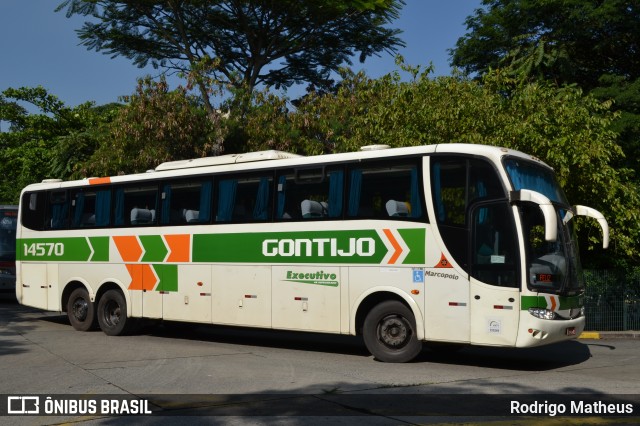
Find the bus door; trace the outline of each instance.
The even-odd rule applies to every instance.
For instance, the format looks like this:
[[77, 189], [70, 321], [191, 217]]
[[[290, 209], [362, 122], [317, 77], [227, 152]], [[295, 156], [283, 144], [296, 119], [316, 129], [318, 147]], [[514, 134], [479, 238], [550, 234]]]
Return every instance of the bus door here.
[[469, 213], [470, 231], [469, 235], [470, 309], [470, 340], [471, 344], [496, 345], [515, 345], [520, 311], [520, 290], [519, 255], [513, 209], [506, 200], [478, 202], [472, 206]]

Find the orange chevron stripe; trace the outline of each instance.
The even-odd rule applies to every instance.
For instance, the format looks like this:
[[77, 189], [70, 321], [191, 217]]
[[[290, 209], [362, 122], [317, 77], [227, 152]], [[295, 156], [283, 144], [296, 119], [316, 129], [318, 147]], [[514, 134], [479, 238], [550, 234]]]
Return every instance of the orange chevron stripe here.
[[398, 259], [402, 253], [402, 248], [393, 235], [390, 229], [383, 229], [383, 231], [385, 235], [388, 239], [394, 248], [395, 249], [395, 253], [390, 258], [388, 263], [391, 264], [395, 264], [395, 263]]
[[113, 240], [123, 261], [128, 262], [137, 262], [141, 258], [143, 251], [136, 237], [134, 236], [114, 236]]
[[151, 265], [147, 264], [125, 264], [131, 278], [131, 282], [127, 288], [131, 290], [153, 290], [158, 283], [158, 279], [154, 273]]
[[143, 288], [142, 276], [140, 266], [142, 265], [137, 265], [125, 264], [126, 267], [131, 278], [131, 281], [128, 287], [129, 290], [142, 290]]
[[190, 262], [190, 244], [191, 242], [189, 234], [179, 234], [177, 235], [164, 235], [165, 240], [169, 249], [170, 253], [165, 262]]
[[551, 311], [556, 311], [557, 301], [556, 303], [556, 298], [554, 296], [550, 296], [551, 306]]
[[152, 265], [146, 264], [142, 264], [144, 265], [140, 265], [142, 269], [143, 290], [153, 290], [158, 283], [158, 279], [155, 274], [153, 270]]

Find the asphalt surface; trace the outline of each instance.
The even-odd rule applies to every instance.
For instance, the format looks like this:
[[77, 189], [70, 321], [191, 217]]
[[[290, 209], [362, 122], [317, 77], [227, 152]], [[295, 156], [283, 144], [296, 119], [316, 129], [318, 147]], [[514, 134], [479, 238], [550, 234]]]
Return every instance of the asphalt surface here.
[[374, 361], [358, 337], [225, 327], [169, 322], [145, 329], [133, 336], [111, 337], [99, 332], [75, 332], [64, 315], [23, 307], [12, 301], [0, 301], [0, 410], [9, 396], [36, 395], [43, 401], [93, 400], [98, 406], [105, 401], [144, 401], [152, 416], [110, 411], [49, 416], [14, 415], [0, 419], [0, 424], [32, 425], [69, 423], [87, 425], [134, 424], [435, 424], [495, 423], [500, 424], [568, 424], [547, 413], [510, 413], [511, 404], [547, 403], [546, 407], [576, 404], [632, 404], [632, 412], [618, 418], [604, 413], [589, 413], [568, 420], [573, 424], [640, 424], [640, 343], [637, 332], [608, 333], [549, 346], [519, 350], [496, 348], [468, 347], [454, 353], [424, 350], [412, 364], [385, 364]]

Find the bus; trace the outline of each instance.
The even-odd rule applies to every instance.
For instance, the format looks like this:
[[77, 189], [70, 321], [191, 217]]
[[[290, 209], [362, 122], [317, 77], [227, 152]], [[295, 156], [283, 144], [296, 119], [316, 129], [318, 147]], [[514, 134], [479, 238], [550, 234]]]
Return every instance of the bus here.
[[570, 206], [550, 167], [535, 157], [505, 148], [454, 143], [400, 148], [369, 146], [357, 152], [312, 156], [304, 156], [278, 151], [265, 151], [167, 162], [146, 173], [71, 181], [49, 180], [28, 186], [21, 193], [17, 239], [17, 298], [22, 305], [66, 313], [73, 328], [84, 331], [98, 327], [109, 336], [127, 334], [139, 318], [361, 336], [369, 352], [380, 362], [406, 362], [414, 359], [426, 343], [435, 346], [482, 345], [512, 347], [532, 347], [576, 338], [584, 329], [584, 284], [572, 219], [584, 215], [599, 221], [605, 248], [610, 234], [604, 216], [588, 206]]
[[18, 213], [18, 205], [0, 205], [0, 294], [15, 294], [16, 284], [16, 277], [15, 275], [16, 267], [15, 263], [16, 259], [16, 233]]

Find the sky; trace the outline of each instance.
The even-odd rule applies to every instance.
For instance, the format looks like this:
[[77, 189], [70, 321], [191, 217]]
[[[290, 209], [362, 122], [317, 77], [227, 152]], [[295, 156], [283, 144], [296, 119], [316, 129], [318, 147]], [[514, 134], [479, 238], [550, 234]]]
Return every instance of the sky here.
[[[63, 0], [0, 0], [0, 92], [10, 88], [43, 86], [50, 94], [57, 96], [66, 106], [73, 107], [90, 100], [99, 105], [118, 101], [120, 96], [133, 94], [137, 79], [147, 75], [158, 76], [161, 72], [150, 67], [140, 69], [123, 57], [112, 58], [100, 52], [90, 51], [80, 45], [75, 30], [80, 28], [85, 19], [81, 17], [66, 18], [64, 11], [56, 13], [55, 8]], [[454, 47], [457, 39], [466, 33], [464, 22], [480, 5], [481, 0], [406, 0], [406, 5], [393, 26], [404, 31], [400, 36], [407, 46], [399, 51], [409, 65], [426, 65], [433, 63], [436, 75], [448, 75], [450, 71], [448, 50]], [[365, 70], [370, 77], [378, 77], [397, 69], [394, 56], [382, 53], [382, 57], [371, 57], [362, 65], [354, 58], [353, 70]], [[180, 79], [175, 77], [167, 79], [172, 88], [181, 83]]]

